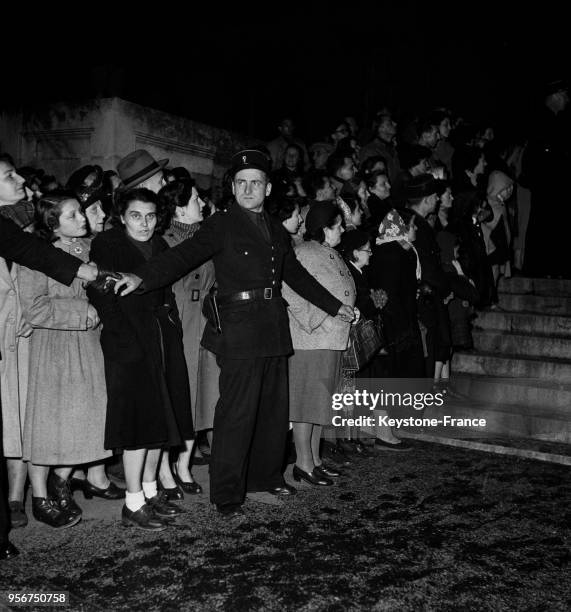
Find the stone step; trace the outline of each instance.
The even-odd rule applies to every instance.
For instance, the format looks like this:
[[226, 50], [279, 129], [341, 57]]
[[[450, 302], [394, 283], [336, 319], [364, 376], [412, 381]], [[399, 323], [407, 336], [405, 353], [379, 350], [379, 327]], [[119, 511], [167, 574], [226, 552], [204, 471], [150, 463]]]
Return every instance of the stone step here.
[[521, 356], [562, 359], [571, 360], [571, 337], [544, 336], [525, 334], [514, 334], [509, 332], [496, 330], [473, 330], [474, 347], [477, 351]]
[[[571, 444], [571, 419], [562, 417], [546, 416], [524, 406], [498, 405], [486, 403], [463, 402], [445, 403], [442, 407], [431, 406], [422, 413], [423, 418], [432, 418], [441, 419], [446, 415], [454, 418], [485, 419], [486, 423], [484, 427], [457, 428], [449, 426], [447, 434], [453, 436], [456, 430], [458, 438], [465, 436], [466, 431], [476, 432], [480, 437], [505, 436], [527, 438]], [[431, 433], [433, 428], [424, 428], [424, 432]]]
[[499, 291], [504, 293], [527, 294], [531, 294], [547, 296], [571, 296], [571, 280], [545, 279], [535, 279], [518, 277], [508, 279], [502, 278], [499, 284]]
[[509, 312], [525, 312], [543, 314], [551, 314], [568, 316], [571, 315], [571, 297], [561, 296], [545, 296], [503, 293], [499, 293], [499, 303], [500, 307]]
[[493, 329], [506, 331], [514, 333], [519, 333], [549, 336], [571, 337], [571, 317], [556, 315], [539, 315], [536, 313], [518, 313], [491, 311], [484, 311], [479, 313], [474, 322], [475, 329], [484, 329], [488, 330]]
[[452, 388], [466, 397], [467, 401], [505, 406], [510, 405], [523, 406], [536, 411], [537, 416], [548, 417], [567, 418], [571, 419], [571, 385], [565, 385], [532, 379], [498, 378], [488, 376], [468, 375], [452, 371]]
[[454, 354], [452, 364], [452, 372], [481, 375], [496, 377], [537, 379], [548, 382], [567, 384], [571, 384], [571, 360], [539, 359], [527, 358], [515, 355], [500, 355], [495, 352], [459, 352]]

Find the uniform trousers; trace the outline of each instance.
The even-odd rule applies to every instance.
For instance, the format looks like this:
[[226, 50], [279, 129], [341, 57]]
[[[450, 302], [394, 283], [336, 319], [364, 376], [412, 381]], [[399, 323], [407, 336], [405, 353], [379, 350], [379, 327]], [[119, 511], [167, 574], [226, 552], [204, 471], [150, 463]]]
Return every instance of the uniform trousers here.
[[220, 396], [215, 410], [213, 443], [211, 463], [211, 501], [221, 508], [242, 504], [247, 491], [261, 491], [284, 485], [282, 470], [288, 426], [288, 397], [287, 358], [283, 356], [242, 359], [217, 358], [220, 367], [219, 388]]

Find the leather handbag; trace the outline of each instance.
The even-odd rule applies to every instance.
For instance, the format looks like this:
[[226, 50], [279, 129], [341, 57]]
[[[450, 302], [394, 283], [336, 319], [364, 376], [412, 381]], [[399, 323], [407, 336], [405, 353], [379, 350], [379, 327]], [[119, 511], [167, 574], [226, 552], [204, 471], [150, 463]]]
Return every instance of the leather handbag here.
[[351, 370], [358, 371], [366, 365], [383, 347], [383, 343], [378, 331], [377, 325], [372, 320], [362, 319], [356, 324], [350, 327], [349, 344], [343, 355], [342, 367], [346, 370]]

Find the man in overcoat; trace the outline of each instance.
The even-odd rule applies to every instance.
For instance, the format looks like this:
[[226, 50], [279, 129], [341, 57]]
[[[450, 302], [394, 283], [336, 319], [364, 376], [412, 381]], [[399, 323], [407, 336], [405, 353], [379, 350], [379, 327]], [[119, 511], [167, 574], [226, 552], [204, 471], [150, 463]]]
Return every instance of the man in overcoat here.
[[218, 289], [217, 301], [219, 308], [220, 332], [210, 322], [205, 329], [201, 345], [216, 354], [221, 370], [219, 382], [220, 398], [215, 411], [211, 472], [211, 499], [222, 516], [232, 518], [241, 516], [246, 491], [267, 491], [279, 496], [293, 495], [296, 491], [285, 483], [281, 472], [288, 424], [287, 356], [293, 352], [286, 306], [280, 291], [282, 279], [298, 293], [328, 313], [350, 321], [354, 318], [353, 308], [342, 304], [318, 283], [301, 265], [296, 258], [287, 235], [280, 223], [264, 212], [264, 201], [271, 191], [269, 158], [261, 151], [250, 149], [238, 152], [232, 159], [232, 189], [235, 199], [226, 209], [208, 218], [194, 236], [148, 262], [133, 275], [125, 275], [116, 285], [115, 292], [130, 293], [142, 283], [145, 291], [171, 283], [209, 259], [213, 259]]

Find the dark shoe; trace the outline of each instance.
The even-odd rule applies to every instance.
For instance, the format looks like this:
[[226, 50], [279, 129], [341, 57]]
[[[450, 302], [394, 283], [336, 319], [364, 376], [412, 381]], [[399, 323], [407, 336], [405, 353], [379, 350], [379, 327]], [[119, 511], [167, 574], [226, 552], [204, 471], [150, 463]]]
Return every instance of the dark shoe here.
[[122, 512], [122, 523], [126, 526], [134, 526], [143, 530], [152, 531], [162, 531], [167, 528], [167, 524], [156, 516], [154, 512], [148, 504], [144, 504], [138, 511], [130, 511], [125, 504], [123, 507]]
[[183, 509], [169, 502], [164, 491], [160, 491], [158, 494], [151, 498], [145, 498], [147, 504], [156, 516], [163, 518], [175, 518], [180, 515], [185, 513]]
[[8, 560], [13, 558], [19, 554], [18, 549], [9, 541], [0, 544], [0, 560]]
[[333, 481], [326, 477], [316, 472], [315, 469], [311, 472], [307, 472], [301, 469], [296, 465], [294, 465], [292, 475], [296, 482], [304, 481], [315, 486], [329, 486], [333, 485]]
[[70, 482], [70, 486], [72, 490], [78, 489], [82, 491], [85, 499], [92, 499], [94, 496], [109, 500], [113, 500], [125, 498], [125, 489], [119, 488], [112, 482], [110, 482], [109, 486], [104, 489], [97, 487], [89, 482], [87, 479], [82, 479], [72, 478]]
[[202, 488], [195, 480], [188, 482], [184, 481], [180, 478], [176, 469], [176, 468], [172, 470], [174, 478], [179, 487], [187, 494], [199, 494], [203, 492]]
[[402, 440], [398, 443], [391, 443], [378, 439], [375, 440], [375, 445], [378, 450], [401, 451], [411, 451], [412, 448], [408, 442]]
[[70, 527], [78, 523], [81, 519], [81, 515], [73, 514], [68, 510], [61, 509], [58, 504], [54, 501], [46, 498], [32, 497], [32, 513], [35, 519], [48, 525], [55, 528], [65, 528]]
[[322, 457], [328, 458], [330, 460], [340, 465], [344, 465], [346, 466], [351, 465], [351, 461], [338, 445], [330, 442], [325, 442], [323, 445]]
[[335, 478], [341, 476], [341, 472], [336, 470], [330, 466], [324, 463], [314, 467], [313, 472], [319, 476], [322, 476], [326, 478]]
[[157, 485], [158, 491], [163, 492], [164, 496], [167, 501], [179, 501], [184, 499], [184, 495], [181, 489], [177, 486], [170, 488], [164, 488], [161, 482], [158, 478]]
[[289, 497], [297, 494], [297, 490], [292, 486], [284, 482], [284, 484], [279, 486], [268, 489], [267, 488], [267, 492], [277, 497]]
[[19, 501], [9, 501], [10, 516], [10, 520], [12, 528], [18, 528], [25, 527], [28, 523], [28, 518], [24, 508], [24, 504]]
[[74, 500], [68, 480], [62, 479], [53, 472], [50, 472], [47, 483], [48, 495], [52, 500], [54, 500], [61, 510], [67, 511], [76, 516], [80, 517], [82, 513], [81, 509]]
[[243, 509], [241, 505], [233, 504], [229, 506], [217, 506], [217, 511], [220, 518], [227, 522], [231, 522], [239, 520], [245, 519], [246, 516]]

